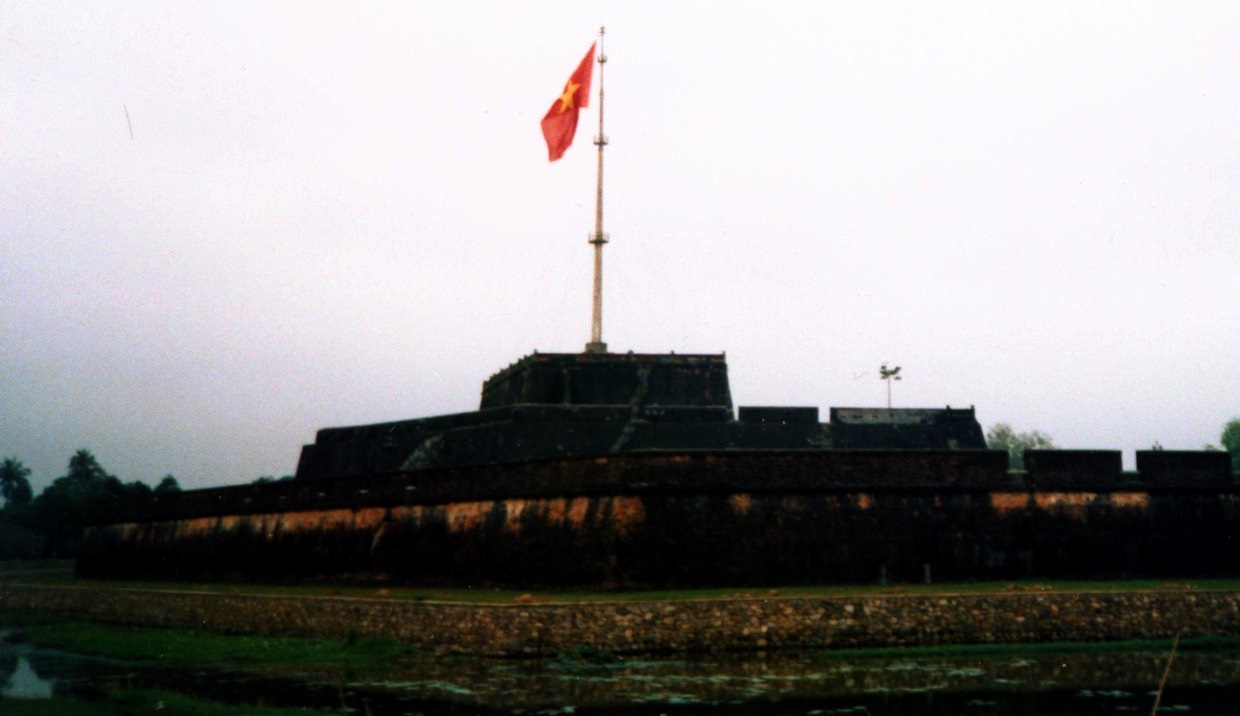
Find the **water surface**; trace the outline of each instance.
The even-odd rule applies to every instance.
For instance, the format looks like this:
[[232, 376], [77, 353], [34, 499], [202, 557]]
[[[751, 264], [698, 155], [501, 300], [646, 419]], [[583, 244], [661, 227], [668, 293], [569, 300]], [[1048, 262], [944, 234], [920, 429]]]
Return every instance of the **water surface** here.
[[[116, 689], [155, 688], [233, 704], [296, 706], [325, 711], [382, 714], [756, 714], [815, 716], [830, 714], [1148, 714], [1167, 658], [1167, 651], [1023, 651], [1013, 648], [960, 657], [870, 658], [837, 653], [761, 654], [626, 659], [587, 653], [540, 661], [454, 658], [427, 662], [376, 682], [361, 675], [346, 680], [309, 673], [273, 677], [220, 671], [181, 669], [84, 657], [9, 643], [0, 645], [0, 699], [103, 698]], [[1165, 713], [1234, 714], [1240, 711], [1240, 654], [1182, 651], [1176, 656], [1162, 704]]]

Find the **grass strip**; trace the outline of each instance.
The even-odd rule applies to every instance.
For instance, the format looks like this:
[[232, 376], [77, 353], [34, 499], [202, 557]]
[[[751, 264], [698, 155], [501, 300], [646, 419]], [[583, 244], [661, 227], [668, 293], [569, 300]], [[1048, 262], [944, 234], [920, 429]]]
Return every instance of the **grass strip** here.
[[477, 588], [374, 587], [300, 584], [206, 583], [49, 579], [45, 580], [21, 580], [26, 583], [143, 590], [314, 597], [372, 598], [412, 601], [495, 604], [520, 602], [551, 603], [671, 601], [679, 600], [790, 597], [802, 598], [919, 595], [992, 594], [1008, 592], [1145, 591], [1240, 590], [1240, 579], [1071, 581], [1063, 580], [886, 585], [844, 585], [698, 588], [649, 590], [529, 590]]
[[47, 615], [13, 611], [0, 611], [0, 625], [16, 631], [16, 637], [36, 647], [84, 655], [178, 667], [204, 667], [241, 670], [264, 670], [264, 666], [281, 669], [324, 670], [336, 673], [382, 674], [425, 658], [425, 654], [391, 639], [371, 638], [326, 639], [249, 635], [227, 635], [193, 630], [121, 626], [78, 620], [63, 620]]
[[33, 700], [12, 699], [0, 701], [0, 711], [6, 716], [147, 716], [152, 713], [167, 716], [303, 716], [309, 712], [302, 708], [283, 708], [248, 705], [234, 705], [198, 700], [177, 693], [154, 690], [120, 690], [98, 700], [87, 700], [75, 698], [64, 698]]

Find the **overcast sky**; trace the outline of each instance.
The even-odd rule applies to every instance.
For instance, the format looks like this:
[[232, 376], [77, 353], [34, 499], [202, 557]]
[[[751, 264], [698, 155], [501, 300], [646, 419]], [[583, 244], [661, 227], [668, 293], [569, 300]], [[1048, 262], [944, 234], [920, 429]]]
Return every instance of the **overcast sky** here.
[[124, 481], [174, 474], [186, 488], [222, 485], [289, 473], [318, 428], [475, 410], [483, 379], [528, 352], [579, 351], [589, 339], [596, 107], [584, 111], [577, 141], [560, 162], [548, 163], [538, 121], [606, 23], [606, 227], [604, 338], [615, 351], [727, 352], [736, 404], [820, 406], [883, 406], [882, 362], [903, 366], [897, 407], [976, 406], [979, 422], [1047, 432], [1063, 447], [1124, 449], [1201, 449], [1240, 407], [1240, 2], [574, 2], [552, 3], [64, 2], [9, 0], [0, 9], [0, 450], [32, 468], [36, 490], [63, 474], [74, 450], [87, 448]]

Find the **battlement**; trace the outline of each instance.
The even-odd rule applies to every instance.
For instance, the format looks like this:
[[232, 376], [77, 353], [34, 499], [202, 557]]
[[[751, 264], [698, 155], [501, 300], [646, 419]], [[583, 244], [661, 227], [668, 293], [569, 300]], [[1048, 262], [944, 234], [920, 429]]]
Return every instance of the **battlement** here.
[[515, 463], [520, 461], [613, 455], [626, 452], [695, 450], [952, 449], [984, 449], [985, 441], [972, 409], [895, 409], [832, 408], [832, 424], [819, 423], [817, 407], [743, 406], [734, 414], [724, 354], [534, 353], [514, 362], [484, 381], [479, 411], [370, 425], [320, 429], [313, 445], [304, 445], [296, 474], [298, 479], [358, 478], [370, 475], [448, 467]]
[[848, 449], [982, 449], [986, 447], [984, 435], [973, 408], [961, 409], [948, 407], [939, 409], [921, 408], [831, 408], [830, 417], [834, 447]]
[[480, 410], [524, 404], [597, 405], [628, 405], [637, 402], [648, 405], [732, 407], [725, 356], [721, 354], [706, 355], [590, 353], [560, 354], [535, 353], [524, 357], [488, 378], [483, 385]]

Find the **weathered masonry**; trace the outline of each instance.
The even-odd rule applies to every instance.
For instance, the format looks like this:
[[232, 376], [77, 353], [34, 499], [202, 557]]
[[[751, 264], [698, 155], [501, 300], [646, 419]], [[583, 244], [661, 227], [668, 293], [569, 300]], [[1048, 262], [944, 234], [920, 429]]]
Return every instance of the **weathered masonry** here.
[[1126, 640], [1240, 634], [1240, 592], [1218, 590], [1107, 592], [1016, 592], [993, 594], [844, 596], [544, 604], [455, 604], [402, 600], [235, 594], [0, 584], [0, 605], [117, 623], [249, 634], [343, 638], [359, 635], [390, 638], [435, 652], [499, 656], [549, 656], [585, 647], [616, 653], [696, 652], [1029, 642]]
[[985, 448], [984, 437], [971, 409], [832, 409], [830, 424], [819, 423], [817, 407], [740, 407], [735, 417], [724, 355], [630, 354], [534, 354], [505, 368], [484, 382], [479, 411], [390, 423], [319, 430], [315, 444], [303, 447], [296, 479], [340, 478], [442, 467], [508, 463], [530, 460], [665, 450], [805, 450], [839, 448]]
[[728, 584], [737, 585], [896, 581], [965, 579], [1233, 576], [1239, 572], [1240, 496], [1230, 471], [1200, 471], [1202, 454], [1141, 453], [1139, 473], [1085, 471], [1100, 462], [1097, 454], [1060, 453], [1044, 473], [1031, 453], [1029, 473], [1008, 473], [1004, 453], [985, 451], [815, 451], [800, 453], [760, 452], [640, 454], [439, 470], [362, 478], [265, 484], [191, 492], [135, 518], [93, 528], [78, 570], [85, 576], [202, 579], [234, 577], [252, 580], [340, 579], [418, 583], [639, 586]]
[[78, 570], [85, 577], [353, 581], [439, 584], [561, 586], [765, 585], [1027, 578], [1196, 577], [1240, 575], [1240, 488], [1226, 453], [1153, 451], [1137, 453], [1137, 472], [1124, 472], [1118, 451], [1037, 451], [1026, 454], [1026, 471], [1009, 472], [1005, 453], [985, 450], [973, 410], [831, 409], [831, 423], [818, 423], [816, 408], [741, 407], [734, 416], [723, 356], [534, 354], [487, 380], [478, 412], [394, 423], [323, 430], [303, 452], [295, 481], [194, 491], [162, 498], [140, 513], [114, 515], [89, 530]]

